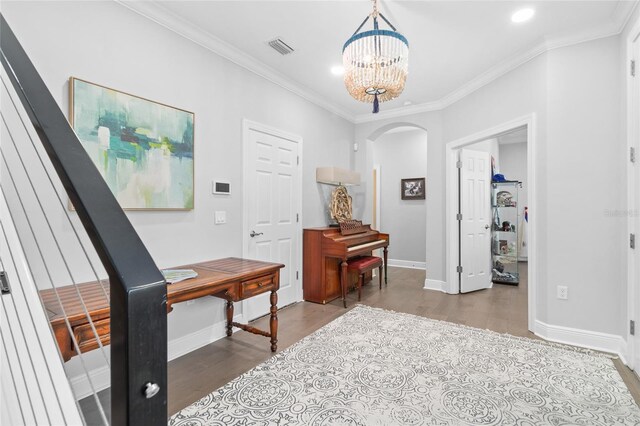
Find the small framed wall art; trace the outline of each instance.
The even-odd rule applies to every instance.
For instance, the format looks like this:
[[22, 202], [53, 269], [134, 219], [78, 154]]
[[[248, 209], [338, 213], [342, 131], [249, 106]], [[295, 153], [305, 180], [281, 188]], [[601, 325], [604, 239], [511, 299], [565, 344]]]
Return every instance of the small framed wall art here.
[[401, 200], [425, 200], [425, 178], [407, 178], [405, 179], [401, 179]]

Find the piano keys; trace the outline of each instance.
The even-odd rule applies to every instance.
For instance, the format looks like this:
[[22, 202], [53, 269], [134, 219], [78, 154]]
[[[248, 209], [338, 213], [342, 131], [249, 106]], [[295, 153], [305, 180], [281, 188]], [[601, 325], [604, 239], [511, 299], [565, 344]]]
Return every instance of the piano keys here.
[[359, 232], [351, 235], [341, 235], [340, 228], [334, 227], [308, 228], [303, 230], [303, 297], [305, 301], [325, 304], [341, 296], [340, 280], [344, 277], [349, 286], [355, 283], [358, 277], [354, 275], [348, 277], [346, 268], [348, 259], [364, 255], [371, 255], [372, 251], [383, 248], [384, 254], [385, 280], [387, 273], [387, 248], [389, 244], [389, 235], [372, 229], [369, 225], [363, 225]]

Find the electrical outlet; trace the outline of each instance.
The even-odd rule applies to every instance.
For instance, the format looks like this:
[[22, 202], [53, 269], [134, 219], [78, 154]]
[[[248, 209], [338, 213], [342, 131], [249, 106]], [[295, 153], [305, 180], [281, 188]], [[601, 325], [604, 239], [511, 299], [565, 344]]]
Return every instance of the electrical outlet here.
[[567, 300], [568, 298], [568, 287], [566, 286], [557, 286], [557, 298], [563, 300]]

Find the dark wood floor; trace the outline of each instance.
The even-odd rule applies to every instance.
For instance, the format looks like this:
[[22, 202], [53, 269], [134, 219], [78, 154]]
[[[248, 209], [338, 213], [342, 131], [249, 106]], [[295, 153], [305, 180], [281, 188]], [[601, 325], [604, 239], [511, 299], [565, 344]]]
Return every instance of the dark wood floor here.
[[[431, 318], [537, 339], [527, 328], [527, 282], [524, 278], [519, 286], [494, 285], [492, 289], [461, 295], [451, 295], [424, 289], [425, 271], [399, 268], [389, 268], [389, 284], [380, 291], [375, 284], [364, 286], [361, 303], [376, 307], [419, 315]], [[224, 338], [188, 354], [169, 363], [169, 413], [173, 414], [266, 360], [272, 356], [269, 348], [268, 339], [243, 332], [237, 332], [230, 338]], [[324, 305], [302, 302], [279, 310], [279, 349], [284, 349], [346, 312], [340, 300]], [[636, 400], [640, 405], [640, 383], [632, 371], [616, 360], [615, 365]], [[349, 310], [357, 303], [356, 295], [353, 291], [348, 297]], [[261, 318], [253, 324], [259, 327], [268, 328], [268, 318]], [[521, 271], [526, 278], [526, 262]]]
[[[377, 286], [367, 285], [363, 290], [361, 303], [368, 305], [491, 330], [538, 339], [527, 328], [527, 282], [524, 278], [519, 286], [494, 285], [492, 289], [461, 295], [451, 295], [423, 289], [425, 275], [424, 271], [400, 268], [389, 268], [389, 284], [379, 292]], [[174, 413], [271, 357], [267, 339], [239, 331], [230, 338], [220, 340], [171, 362], [169, 366], [169, 412]], [[279, 348], [284, 349], [346, 312], [340, 301], [336, 300], [326, 305], [303, 302], [283, 309], [279, 312], [280, 334]], [[638, 403], [640, 403], [640, 383], [632, 372], [617, 359], [616, 365]], [[356, 295], [354, 291], [348, 295], [349, 310], [357, 303]], [[264, 318], [256, 321], [257, 326], [266, 328], [268, 319]], [[526, 263], [523, 263], [521, 272], [526, 278]]]

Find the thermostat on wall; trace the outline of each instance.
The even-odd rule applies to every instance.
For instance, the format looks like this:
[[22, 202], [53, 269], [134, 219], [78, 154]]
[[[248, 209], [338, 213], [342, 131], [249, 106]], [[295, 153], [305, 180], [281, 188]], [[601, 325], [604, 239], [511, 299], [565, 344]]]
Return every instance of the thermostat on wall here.
[[212, 189], [213, 194], [229, 195], [230, 193], [230, 184], [229, 182], [221, 181], [214, 181], [213, 184], [213, 191]]

